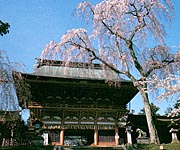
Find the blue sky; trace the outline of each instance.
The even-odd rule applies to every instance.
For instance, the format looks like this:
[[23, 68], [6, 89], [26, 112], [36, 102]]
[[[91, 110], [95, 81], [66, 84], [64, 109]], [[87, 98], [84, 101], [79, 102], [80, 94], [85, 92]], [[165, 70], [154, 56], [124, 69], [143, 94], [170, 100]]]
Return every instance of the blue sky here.
[[[87, 27], [80, 22], [83, 20], [77, 19], [73, 12], [77, 4], [83, 0], [20, 0], [0, 0], [0, 19], [7, 22], [11, 25], [10, 29], [10, 33], [0, 38], [0, 50], [5, 50], [11, 61], [14, 62], [23, 63], [26, 67], [26, 72], [33, 72], [33, 65], [36, 63], [35, 58], [39, 58], [43, 49], [47, 43], [52, 40], [59, 41], [62, 35], [68, 30], [74, 28], [83, 27]], [[172, 0], [175, 8], [175, 15], [171, 27], [167, 26], [167, 34], [168, 34], [166, 39], [169, 47], [176, 45], [180, 45], [180, 4], [178, 0]], [[137, 96], [131, 103], [131, 108], [136, 110], [137, 113], [143, 106], [141, 103], [141, 97]], [[169, 102], [164, 102], [160, 104], [161, 108], [161, 113], [169, 104]], [[100, 2], [100, 0], [89, 0], [89, 2], [94, 3]]]

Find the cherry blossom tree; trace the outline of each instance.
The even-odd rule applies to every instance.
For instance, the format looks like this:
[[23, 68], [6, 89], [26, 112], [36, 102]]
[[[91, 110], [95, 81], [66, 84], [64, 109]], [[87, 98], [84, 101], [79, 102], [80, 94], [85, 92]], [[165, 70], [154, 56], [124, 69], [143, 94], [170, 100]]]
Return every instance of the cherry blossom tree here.
[[166, 32], [162, 22], [171, 22], [171, 17], [173, 13], [173, 8], [171, 0], [105, 0], [95, 5], [88, 2], [81, 2], [77, 7], [77, 14], [86, 20], [92, 28], [89, 28], [89, 32], [85, 29], [81, 28], [69, 30], [66, 34], [64, 34], [59, 42], [51, 41], [45, 48], [42, 53], [41, 59], [60, 59], [64, 61], [66, 66], [72, 61], [80, 62], [78, 61], [89, 62], [89, 63], [94, 62], [102, 64], [103, 69], [110, 69], [119, 74], [120, 77], [125, 77], [126, 79], [130, 79], [141, 94], [148, 125], [151, 143], [159, 143], [158, 133], [157, 132], [152, 115], [147, 91], [148, 87], [147, 78], [151, 77], [155, 74], [167, 74], [170, 70], [170, 64], [174, 63], [174, 55], [170, 55], [169, 49], [166, 45], [164, 38], [166, 34]]
[[[26, 85], [19, 72], [13, 72], [18, 69], [19, 69], [21, 65], [17, 63], [11, 63], [8, 57], [4, 51], [0, 50], [0, 118], [1, 126], [0, 124], [1, 131], [0, 129], [1, 138], [3, 139], [1, 144], [3, 147], [6, 138], [12, 139], [10, 140], [10, 144], [12, 147], [14, 139], [12, 138], [23, 138], [25, 137], [20, 137], [21, 135], [17, 137], [16, 131], [18, 131], [18, 128], [21, 123], [22, 125], [22, 121], [24, 121], [26, 125], [27, 124], [27, 120], [30, 114], [27, 109], [23, 109], [21, 108], [26, 108], [26, 100], [30, 98], [28, 94], [29, 94], [29, 86]], [[18, 100], [17, 94], [18, 94], [20, 98]], [[20, 100], [24, 100], [21, 103]], [[21, 116], [20, 118], [20, 114], [21, 112]], [[16, 84], [16, 89], [15, 87]], [[20, 106], [19, 104], [20, 101]]]
[[[23, 79], [21, 76], [20, 72], [18, 72], [19, 68], [21, 71], [23, 67], [21, 64], [17, 63], [11, 63], [8, 57], [4, 51], [0, 50], [0, 112], [2, 112], [5, 114], [10, 114], [12, 118], [14, 113], [15, 114], [17, 114], [14, 116], [19, 116], [19, 112], [23, 110], [20, 109], [26, 109], [27, 107], [27, 102], [30, 98], [31, 96], [29, 86]], [[0, 116], [0, 120], [5, 119], [6, 122], [6, 120], [7, 119], [2, 116]]]
[[166, 78], [160, 79], [155, 75], [154, 75], [150, 81], [148, 81], [151, 86], [152, 86], [152, 90], [156, 89], [154, 88], [162, 89], [161, 93], [157, 98], [161, 100], [164, 99], [166, 99], [170, 97], [173, 97], [173, 99], [177, 99], [180, 98], [180, 71], [177, 71], [177, 74], [171, 74], [170, 72]]
[[8, 58], [5, 54], [5, 52], [1, 51], [0, 52], [0, 111], [9, 112], [14, 111], [19, 111], [20, 109], [18, 102], [17, 96], [16, 95], [16, 91], [14, 86], [14, 82], [12, 74], [12, 70], [13, 68]]
[[[173, 61], [174, 61], [173, 66], [170, 66], [173, 71], [173, 75], [170, 71], [166, 76], [162, 76], [160, 77], [155, 74], [153, 74], [153, 76], [147, 80], [147, 82], [149, 86], [149, 91], [151, 90], [158, 89], [162, 92], [160, 94], [157, 98], [160, 100], [168, 99], [170, 98], [173, 100], [175, 100], [175, 106], [173, 110], [171, 107], [171, 111], [168, 114], [168, 116], [173, 116], [171, 117], [178, 115], [180, 112], [180, 107], [179, 103], [180, 95], [180, 46], [177, 48], [179, 49], [175, 55]], [[170, 69], [166, 67], [162, 69]]]

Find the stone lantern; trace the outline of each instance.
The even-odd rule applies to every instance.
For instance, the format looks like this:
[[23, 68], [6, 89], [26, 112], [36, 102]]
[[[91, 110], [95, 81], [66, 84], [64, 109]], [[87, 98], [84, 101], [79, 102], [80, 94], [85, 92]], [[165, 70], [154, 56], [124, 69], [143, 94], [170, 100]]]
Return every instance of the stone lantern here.
[[178, 130], [178, 126], [179, 126], [172, 118], [171, 122], [168, 127], [169, 127], [170, 130], [168, 131], [171, 133], [172, 137], [172, 142], [170, 143], [179, 143], [179, 141], [177, 137]]
[[34, 136], [32, 140], [32, 144], [35, 145], [43, 145], [44, 140], [40, 132], [41, 129], [43, 125], [43, 124], [44, 123], [39, 120], [35, 120], [32, 125], [33, 125], [35, 129], [35, 132]]

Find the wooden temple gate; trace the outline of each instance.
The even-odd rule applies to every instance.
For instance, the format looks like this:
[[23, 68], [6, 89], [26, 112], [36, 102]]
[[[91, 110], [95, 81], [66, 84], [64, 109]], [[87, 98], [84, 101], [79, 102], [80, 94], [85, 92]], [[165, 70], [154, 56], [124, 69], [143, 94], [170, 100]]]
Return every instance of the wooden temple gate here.
[[[100, 64], [94, 64], [94, 68], [89, 68], [89, 64], [81, 63], [73, 63], [68, 67], [63, 66], [63, 62], [59, 61], [53, 61], [45, 60], [38, 63], [36, 71], [32, 74], [28, 74], [22, 73], [22, 76], [25, 78], [26, 82], [30, 84], [31, 88], [32, 98], [28, 106], [31, 112], [31, 123], [38, 119], [43, 122], [43, 128], [44, 132], [51, 136], [51, 142], [58, 145], [64, 145], [66, 141], [66, 137], [70, 137], [77, 136], [81, 137], [83, 136], [89, 140], [88, 144], [91, 145], [107, 144], [117, 145], [121, 136], [118, 131], [125, 125], [125, 120], [121, 119], [127, 114], [126, 104], [137, 94], [137, 89], [133, 87], [133, 84], [129, 81], [122, 79], [115, 73], [109, 70], [103, 71]], [[120, 86], [110, 85], [105, 82], [109, 80], [112, 82], [120, 83]], [[108, 76], [105, 76], [107, 72]], [[87, 136], [89, 133], [90, 137]]]

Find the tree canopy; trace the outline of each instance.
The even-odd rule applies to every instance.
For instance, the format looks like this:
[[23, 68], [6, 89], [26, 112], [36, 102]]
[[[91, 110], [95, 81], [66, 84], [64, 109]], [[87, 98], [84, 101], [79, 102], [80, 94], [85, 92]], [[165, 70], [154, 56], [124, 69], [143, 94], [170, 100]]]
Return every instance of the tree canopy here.
[[[150, 105], [152, 113], [154, 116], [159, 115], [157, 112], [158, 112], [160, 108], [153, 103], [151, 101]], [[145, 115], [145, 109], [143, 107], [138, 114], [141, 115]]]
[[180, 116], [180, 99], [178, 99], [173, 106], [174, 107], [168, 107], [166, 111], [165, 112], [166, 115], [170, 117]]
[[9, 23], [4, 23], [4, 22], [0, 20], [0, 35], [2, 36], [8, 33], [9, 33], [9, 29], [10, 27]]

